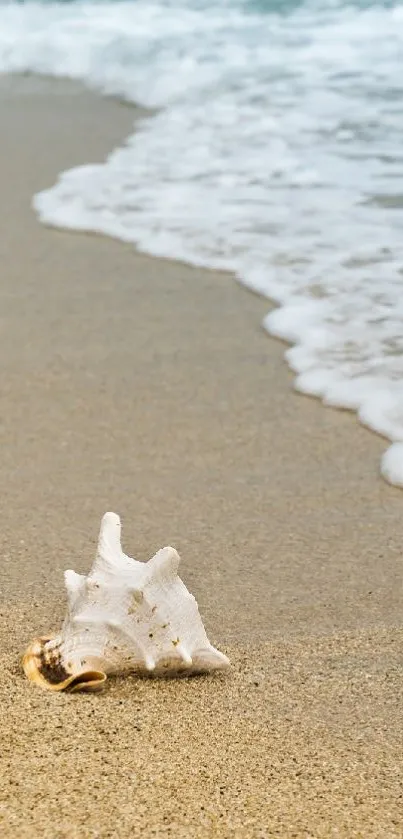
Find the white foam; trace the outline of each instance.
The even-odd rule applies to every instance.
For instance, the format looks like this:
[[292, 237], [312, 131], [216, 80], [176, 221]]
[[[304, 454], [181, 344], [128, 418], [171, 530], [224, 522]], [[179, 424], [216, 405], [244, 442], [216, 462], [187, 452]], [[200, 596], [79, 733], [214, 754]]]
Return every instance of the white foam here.
[[[240, 280], [280, 305], [265, 318], [266, 330], [294, 345], [285, 355], [296, 375], [295, 388], [320, 397], [326, 404], [357, 410], [360, 420], [393, 442], [403, 441], [403, 186], [401, 57], [403, 53], [403, 9], [398, 6], [305, 2], [284, 15], [247, 13], [242, 1], [129, 2], [0, 6], [0, 70], [27, 70], [80, 79], [95, 87], [162, 110], [148, 118], [122, 148], [114, 151], [103, 165], [88, 165], [63, 174], [55, 187], [35, 197], [35, 207], [44, 223], [108, 234], [136, 244], [140, 249], [154, 254], [234, 271]], [[403, 485], [403, 457], [395, 443], [384, 456], [382, 474], [396, 485]]]
[[395, 443], [389, 447], [382, 457], [381, 468], [382, 474], [386, 480], [395, 485], [403, 488], [403, 443]]

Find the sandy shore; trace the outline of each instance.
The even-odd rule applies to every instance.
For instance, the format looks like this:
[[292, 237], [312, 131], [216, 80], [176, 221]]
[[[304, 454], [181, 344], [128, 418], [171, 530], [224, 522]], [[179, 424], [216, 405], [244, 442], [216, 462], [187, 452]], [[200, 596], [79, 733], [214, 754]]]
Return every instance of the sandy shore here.
[[[354, 417], [293, 394], [280, 343], [269, 340], [258, 326], [268, 304], [237, 286], [230, 277], [142, 256], [117, 241], [41, 228], [30, 208], [32, 193], [53, 183], [60, 169], [101, 159], [129, 132], [135, 112], [124, 104], [100, 99], [73, 85], [28, 79], [1, 80], [0, 201], [0, 410], [2, 507], [0, 601], [1, 664], [0, 697], [0, 836], [46, 839], [168, 837], [178, 839], [295, 837], [385, 839], [403, 836], [402, 779], [403, 728], [402, 597], [403, 493], [383, 483], [376, 473], [383, 442], [358, 425]], [[48, 695], [24, 681], [18, 657], [32, 636], [57, 628], [64, 609], [62, 571], [69, 566], [84, 572], [92, 560], [100, 517], [107, 508], [121, 513], [127, 550], [146, 560], [162, 544], [173, 543], [182, 554], [182, 575], [199, 602], [211, 640], [230, 655], [234, 664], [228, 676], [166, 683], [129, 678], [111, 681], [102, 695]]]

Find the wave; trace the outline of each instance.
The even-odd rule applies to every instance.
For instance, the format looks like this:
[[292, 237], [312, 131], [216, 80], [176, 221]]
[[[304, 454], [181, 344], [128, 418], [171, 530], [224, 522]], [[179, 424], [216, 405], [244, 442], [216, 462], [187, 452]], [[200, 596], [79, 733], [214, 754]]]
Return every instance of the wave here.
[[382, 458], [381, 471], [390, 482], [403, 486], [403, 188], [401, 56], [403, 52], [403, 10], [400, 3], [297, 2], [276, 13], [275, 3], [138, 1], [130, 2], [33, 3], [0, 5], [0, 72], [26, 71], [78, 79], [91, 87], [155, 109], [130, 138], [101, 165], [83, 166], [62, 174], [55, 186], [35, 197], [34, 204], [43, 222], [51, 225], [99, 232], [125, 240], [152, 254], [233, 271], [241, 281], [279, 305], [265, 319], [266, 330], [294, 345], [285, 352], [299, 391], [319, 397], [326, 404], [357, 411], [360, 421], [393, 442]]

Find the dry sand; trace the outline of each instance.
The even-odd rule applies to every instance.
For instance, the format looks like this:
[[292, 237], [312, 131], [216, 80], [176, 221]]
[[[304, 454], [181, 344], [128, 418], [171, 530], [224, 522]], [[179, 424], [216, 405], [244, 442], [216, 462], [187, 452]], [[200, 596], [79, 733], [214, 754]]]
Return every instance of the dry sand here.
[[[0, 150], [0, 405], [2, 521], [1, 531], [0, 836], [39, 839], [133, 837], [213, 838], [324, 837], [375, 839], [403, 837], [402, 770], [403, 619], [402, 596], [403, 493], [384, 484], [376, 474], [383, 441], [361, 428], [351, 414], [324, 409], [318, 402], [293, 394], [280, 343], [269, 340], [258, 326], [268, 304], [237, 286], [230, 277], [143, 256], [121, 242], [41, 228], [29, 206], [33, 192], [52, 184], [60, 169], [102, 158], [130, 129], [135, 112], [121, 103], [102, 100], [72, 85], [24, 78], [2, 80]], [[125, 547], [143, 560], [164, 543], [175, 544], [182, 556], [182, 576], [197, 598], [211, 639], [233, 658], [228, 676], [181, 681], [110, 680], [103, 695], [48, 695], [26, 682], [18, 658], [31, 636], [57, 628], [64, 609], [62, 570], [68, 567], [86, 571], [92, 560], [100, 517], [109, 508], [123, 517]]]

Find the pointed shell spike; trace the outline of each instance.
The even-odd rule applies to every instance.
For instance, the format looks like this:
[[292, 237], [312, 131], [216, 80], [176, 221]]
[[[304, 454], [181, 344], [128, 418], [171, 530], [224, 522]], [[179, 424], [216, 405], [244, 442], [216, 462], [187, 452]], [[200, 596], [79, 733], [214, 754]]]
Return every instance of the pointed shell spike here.
[[107, 562], [111, 562], [115, 564], [123, 553], [121, 546], [121, 524], [119, 516], [112, 512], [106, 512], [103, 517], [101, 523], [98, 541], [98, 556]]
[[85, 576], [78, 574], [72, 570], [66, 570], [64, 573], [65, 585], [67, 593], [68, 601], [70, 608], [73, 608], [77, 600], [85, 585], [86, 580]]
[[178, 569], [180, 562], [180, 558], [178, 553], [175, 548], [168, 546], [161, 549], [151, 558], [147, 564], [147, 569], [154, 581], [158, 578], [163, 578], [171, 579], [177, 576]]
[[177, 652], [180, 656], [182, 660], [185, 665], [190, 667], [191, 666], [193, 662], [192, 657], [182, 644], [180, 644], [176, 646]]
[[180, 557], [174, 548], [166, 547], [160, 550], [146, 563], [135, 561], [123, 553], [120, 540], [121, 528], [119, 516], [109, 512], [102, 519], [95, 562], [87, 577], [69, 570], [64, 574], [68, 598], [68, 610], [60, 632], [54, 639], [42, 638], [34, 640], [23, 657], [23, 667], [28, 679], [43, 687], [53, 691], [70, 690], [99, 690], [104, 684], [108, 674], [131, 672], [160, 675], [190, 674], [225, 669], [229, 664], [228, 658], [209, 643], [196, 602], [178, 575]]
[[154, 659], [151, 654], [147, 653], [145, 653], [145, 666], [148, 672], [150, 672], [150, 673], [154, 671], [156, 666], [156, 663]]

